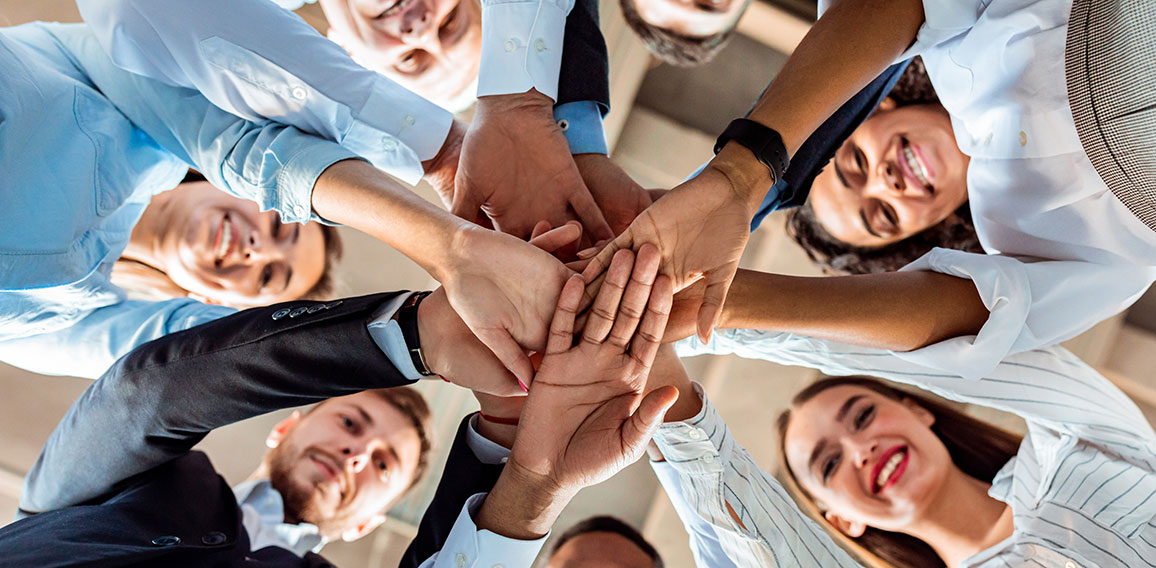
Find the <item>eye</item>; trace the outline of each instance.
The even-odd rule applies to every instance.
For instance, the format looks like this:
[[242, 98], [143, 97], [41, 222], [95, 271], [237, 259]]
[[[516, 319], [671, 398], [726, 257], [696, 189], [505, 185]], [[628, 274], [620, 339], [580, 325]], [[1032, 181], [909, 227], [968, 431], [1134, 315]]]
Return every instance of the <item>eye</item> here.
[[838, 466], [841, 460], [841, 453], [835, 453], [822, 462], [821, 471], [821, 475], [823, 483], [827, 482], [830, 477]]
[[273, 269], [271, 264], [267, 264], [262, 271], [260, 279], [260, 287], [263, 289], [267, 287], [272, 277]]
[[860, 148], [856, 147], [854, 149], [854, 157], [855, 163], [860, 172], [865, 174], [866, 170], [867, 163], [865, 155]]
[[456, 8], [449, 13], [439, 29], [439, 35], [443, 37], [452, 37], [460, 26], [461, 19], [460, 14], [460, 4]]
[[870, 424], [874, 417], [876, 408], [874, 404], [872, 404], [864, 407], [858, 412], [855, 418], [854, 423], [856, 430], [861, 430], [865, 427]]

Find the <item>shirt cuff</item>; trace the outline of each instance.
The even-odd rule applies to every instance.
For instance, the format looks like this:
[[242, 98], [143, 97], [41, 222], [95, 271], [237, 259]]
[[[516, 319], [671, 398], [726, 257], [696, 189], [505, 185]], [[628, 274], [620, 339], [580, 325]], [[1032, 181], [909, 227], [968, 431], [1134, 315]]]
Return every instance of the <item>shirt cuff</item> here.
[[466, 439], [467, 445], [474, 453], [478, 460], [487, 465], [498, 465], [505, 464], [508, 458], [510, 451], [506, 448], [486, 438], [479, 433], [477, 427], [479, 416], [480, 415], [476, 414], [470, 418], [467, 430]]
[[531, 566], [549, 535], [539, 539], [527, 541], [508, 538], [486, 530], [479, 530], [473, 520], [488, 494], [480, 493], [470, 497], [466, 502], [437, 557], [434, 568], [488, 568], [499, 565], [508, 567]]
[[483, 2], [482, 15], [482, 49], [479, 68], [478, 96], [500, 95], [526, 92], [535, 89], [556, 101], [559, 81], [566, 17], [573, 5], [573, 0], [539, 0], [535, 1], [495, 2]]
[[276, 183], [277, 191], [277, 201], [273, 209], [277, 210], [283, 223], [303, 223], [314, 221], [331, 225], [334, 224], [313, 213], [312, 206], [312, 192], [320, 175], [336, 162], [359, 158], [349, 150], [327, 141], [310, 137], [308, 138], [322, 143], [305, 145], [290, 158], [277, 173]]
[[578, 101], [555, 106], [553, 112], [555, 120], [565, 136], [572, 154], [581, 154], [590, 153], [608, 155], [608, 147], [603, 126], [602, 116], [598, 103], [591, 101]]
[[733, 441], [726, 433], [727, 426], [704, 393], [700, 385], [694, 383], [694, 389], [702, 399], [703, 405], [699, 413], [689, 420], [663, 424], [658, 430], [653, 438], [669, 465], [685, 474], [718, 475], [723, 471], [725, 462], [732, 449]]
[[342, 145], [363, 156], [377, 167], [411, 185], [416, 185], [424, 174], [421, 162], [435, 157], [443, 146], [453, 121], [453, 114], [383, 77], [375, 82], [368, 99], [354, 118], [352, 125], [341, 141]]
[[414, 365], [399, 325], [392, 317], [412, 293], [402, 292], [383, 304], [374, 314], [368, 326], [368, 331], [372, 339], [405, 379], [415, 382], [423, 378]]

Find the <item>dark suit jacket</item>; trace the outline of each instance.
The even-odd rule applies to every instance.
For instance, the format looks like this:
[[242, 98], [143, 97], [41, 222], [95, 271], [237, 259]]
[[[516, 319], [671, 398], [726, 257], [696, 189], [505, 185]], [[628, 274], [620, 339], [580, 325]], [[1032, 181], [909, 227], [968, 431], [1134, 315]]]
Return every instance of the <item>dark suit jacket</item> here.
[[[409, 384], [371, 339], [365, 326], [376, 309], [394, 294], [380, 294], [325, 303], [301, 301], [246, 311], [144, 344], [118, 362], [78, 399], [55, 430], [27, 478], [21, 504], [22, 514], [39, 513], [0, 529], [0, 558], [4, 566], [288, 566], [314, 567], [328, 564], [314, 554], [302, 559], [285, 550], [270, 547], [251, 553], [234, 496], [203, 454], [189, 450], [212, 429], [256, 415], [370, 389]], [[411, 552], [425, 554], [402, 566], [415, 566], [441, 547], [467, 496], [490, 489], [501, 467], [482, 465], [464, 443], [464, 421], [446, 469], [450, 472], [426, 514]]]
[[559, 82], [557, 104], [582, 101], [593, 101], [598, 103], [604, 116], [609, 110], [610, 99], [609, 90], [609, 72], [607, 48], [599, 26], [598, 0], [577, 0], [566, 21], [564, 42]]

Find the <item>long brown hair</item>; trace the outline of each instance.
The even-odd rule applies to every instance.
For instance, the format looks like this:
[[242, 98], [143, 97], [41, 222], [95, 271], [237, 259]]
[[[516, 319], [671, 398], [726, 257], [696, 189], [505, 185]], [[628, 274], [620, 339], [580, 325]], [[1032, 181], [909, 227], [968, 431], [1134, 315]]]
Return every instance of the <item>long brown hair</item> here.
[[[900, 390], [874, 378], [858, 376], [823, 379], [810, 385], [795, 396], [790, 407], [795, 408], [831, 388], [841, 386], [854, 386], [868, 389], [895, 400], [910, 399], [936, 417], [931, 430], [945, 445], [954, 464], [968, 475], [979, 480], [990, 481], [1017, 452], [1022, 440], [1019, 436], [972, 417], [936, 398]], [[862, 536], [855, 538], [847, 536], [829, 523], [811, 495], [802, 487], [785, 457], [786, 432], [792, 416], [792, 409], [787, 409], [778, 417], [777, 426], [781, 466], [785, 476], [785, 485], [803, 510], [817, 520], [841, 546], [858, 556], [866, 564], [877, 567], [914, 568], [928, 568], [945, 567], [945, 563], [927, 543], [910, 535], [867, 527]]]

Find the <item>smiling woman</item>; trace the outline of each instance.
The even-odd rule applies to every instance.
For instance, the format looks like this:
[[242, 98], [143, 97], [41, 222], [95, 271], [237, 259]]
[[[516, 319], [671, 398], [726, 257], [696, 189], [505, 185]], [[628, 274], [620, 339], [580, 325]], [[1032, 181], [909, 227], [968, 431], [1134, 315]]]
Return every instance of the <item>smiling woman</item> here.
[[194, 173], [175, 189], [154, 196], [131, 234], [129, 243], [113, 271], [112, 280], [134, 298], [153, 300], [178, 297], [191, 297], [210, 303], [242, 308], [302, 298], [325, 299], [333, 293], [332, 267], [341, 257], [342, 245], [336, 229], [319, 223], [283, 224], [275, 211], [260, 211], [255, 203], [234, 197], [216, 189]]

